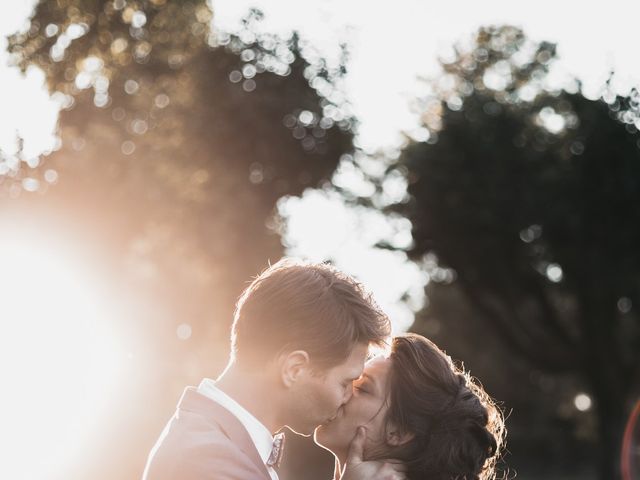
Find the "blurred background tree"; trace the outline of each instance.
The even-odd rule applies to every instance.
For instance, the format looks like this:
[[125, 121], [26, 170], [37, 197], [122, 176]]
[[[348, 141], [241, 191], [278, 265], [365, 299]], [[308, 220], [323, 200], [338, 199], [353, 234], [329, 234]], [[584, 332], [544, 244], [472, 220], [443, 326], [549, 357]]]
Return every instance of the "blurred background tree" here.
[[[414, 243], [409, 252], [435, 280], [428, 288], [431, 302], [412, 329], [434, 336], [443, 324], [442, 338], [455, 347], [455, 355], [477, 366], [476, 375], [502, 386], [490, 391], [512, 408], [520, 392], [532, 391], [532, 383], [550, 385], [548, 375], [569, 375], [563, 386], [583, 382], [593, 400], [597, 423], [597, 450], [600, 461], [600, 479], [619, 478], [618, 462], [624, 419], [639, 388], [640, 344], [640, 249], [640, 144], [637, 91], [626, 98], [606, 93], [601, 101], [584, 98], [576, 81], [555, 87], [547, 74], [556, 54], [554, 44], [531, 42], [520, 29], [507, 26], [480, 29], [471, 48], [457, 47], [451, 58], [442, 61], [443, 75], [429, 85], [430, 93], [416, 102], [423, 128], [392, 163], [378, 188], [380, 193], [388, 176], [406, 178], [408, 197], [386, 208], [411, 220]], [[496, 354], [490, 349], [501, 344], [518, 358], [502, 372], [510, 372], [507, 384], [495, 379]], [[538, 421], [532, 417], [521, 422], [521, 438], [532, 434]], [[575, 397], [577, 409], [589, 409], [589, 396]], [[486, 348], [491, 352], [491, 365], [473, 359], [487, 356]], [[553, 428], [546, 431], [548, 445], [558, 445], [549, 435]], [[452, 341], [455, 335], [468, 340]], [[513, 450], [518, 440], [511, 438]]]
[[[459, 47], [442, 63], [444, 74], [428, 84], [431, 93], [415, 102], [423, 126], [402, 150], [371, 155], [353, 148], [355, 122], [340, 90], [346, 55], [337, 63], [328, 62], [295, 35], [285, 39], [261, 32], [259, 11], [251, 11], [238, 32], [210, 31], [212, 11], [203, 0], [40, 0], [28, 28], [10, 38], [9, 47], [16, 65], [43, 69], [51, 95], [61, 104], [58, 147], [40, 160], [1, 152], [0, 193], [9, 198], [0, 212], [53, 219], [86, 241], [140, 306], [117, 326], [131, 358], [109, 429], [65, 478], [138, 478], [148, 453], [185, 383], [216, 374], [225, 363], [233, 302], [248, 278], [283, 253], [274, 208], [279, 198], [329, 183], [346, 198], [388, 213], [396, 235], [380, 247], [406, 250], [429, 275], [429, 304], [418, 316], [413, 329], [428, 336], [466, 363], [510, 412], [508, 464], [528, 478], [592, 478], [594, 452], [601, 457], [601, 478], [615, 478], [622, 422], [639, 383], [638, 252], [640, 221], [637, 93], [622, 97], [606, 92], [601, 100], [586, 99], [577, 82], [554, 86], [550, 73], [556, 47], [527, 40], [522, 31], [511, 27], [481, 29], [470, 47]], [[313, 447], [310, 440], [291, 439], [281, 478], [328, 479], [333, 465], [328, 453]], [[339, 164], [344, 171], [362, 177], [360, 194], [333, 174]], [[407, 219], [412, 223], [413, 245], [406, 239]], [[373, 196], [367, 180], [378, 186]]]
[[[283, 254], [273, 210], [278, 199], [327, 182], [343, 154], [352, 150], [353, 120], [339, 91], [344, 64], [330, 65], [295, 35], [284, 39], [259, 31], [260, 11], [250, 11], [238, 33], [210, 32], [212, 12], [206, 1], [40, 0], [27, 30], [9, 38], [9, 50], [22, 71], [34, 66], [43, 69], [50, 92], [62, 105], [59, 120], [60, 145], [34, 169], [10, 172], [0, 184], [5, 195], [28, 177], [31, 189], [47, 195], [22, 195], [2, 207], [28, 215], [45, 214], [76, 232], [99, 253], [124, 288], [154, 308], [141, 308], [134, 325], [119, 326], [131, 335], [126, 341], [138, 360], [129, 367], [126, 398], [122, 398], [125, 414], [113, 420], [111, 438], [105, 438], [104, 453], [86, 461], [66, 478], [133, 478], [140, 475], [148, 452], [187, 380], [195, 383], [203, 376], [215, 376], [226, 363], [229, 328], [235, 301], [246, 280]], [[129, 425], [136, 425], [128, 438], [115, 441]], [[111, 457], [125, 460], [114, 466]]]

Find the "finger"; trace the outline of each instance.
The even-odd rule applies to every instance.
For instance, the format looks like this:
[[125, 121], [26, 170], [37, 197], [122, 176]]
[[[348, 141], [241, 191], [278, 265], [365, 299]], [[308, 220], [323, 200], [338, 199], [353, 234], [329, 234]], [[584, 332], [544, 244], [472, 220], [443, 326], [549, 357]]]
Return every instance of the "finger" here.
[[408, 469], [406, 465], [402, 462], [394, 460], [389, 460], [384, 463], [380, 471], [386, 475], [389, 480], [403, 480], [407, 478], [406, 474]]
[[351, 442], [347, 458], [347, 463], [359, 463], [363, 461], [363, 454], [364, 446], [366, 439], [366, 429], [363, 427], [358, 427], [356, 434]]

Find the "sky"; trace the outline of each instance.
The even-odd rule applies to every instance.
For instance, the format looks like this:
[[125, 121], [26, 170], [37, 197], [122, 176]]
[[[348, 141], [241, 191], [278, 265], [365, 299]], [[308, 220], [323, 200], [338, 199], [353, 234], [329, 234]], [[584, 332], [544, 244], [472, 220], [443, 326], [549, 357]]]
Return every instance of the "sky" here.
[[[364, 150], [371, 151], [397, 145], [402, 134], [416, 127], [409, 100], [423, 91], [419, 77], [433, 78], [439, 74], [437, 56], [446, 54], [454, 43], [467, 41], [475, 30], [482, 25], [510, 24], [522, 27], [532, 40], [557, 42], [560, 59], [554, 71], [557, 77], [575, 76], [583, 82], [585, 95], [596, 98], [611, 70], [616, 72], [615, 88], [624, 94], [632, 85], [640, 85], [640, 56], [635, 52], [640, 5], [636, 0], [613, 0], [587, 3], [574, 0], [540, 0], [528, 2], [497, 0], [446, 2], [419, 0], [370, 1], [356, 0], [319, 0], [314, 2], [294, 0], [218, 0], [213, 3], [215, 27], [233, 31], [250, 6], [256, 6], [265, 13], [263, 29], [284, 34], [294, 29], [329, 58], [336, 58], [340, 43], [346, 42], [350, 53], [345, 86], [347, 97], [360, 123], [357, 141]], [[338, 197], [328, 192], [309, 190], [302, 197], [281, 201], [280, 211], [289, 220], [284, 239], [289, 254], [317, 260], [333, 259], [338, 266], [361, 279], [391, 316], [396, 331], [407, 329], [413, 318], [412, 312], [424, 303], [423, 288], [429, 279], [403, 253], [377, 250], [373, 245], [392, 230], [381, 214], [347, 208]], [[42, 72], [32, 69], [24, 76], [8, 65], [5, 36], [25, 26], [35, 1], [0, 0], [0, 103], [0, 148], [9, 153], [16, 149], [16, 133], [23, 137], [26, 156], [36, 157], [54, 147], [58, 107], [44, 89]], [[405, 292], [409, 292], [410, 305], [399, 301]], [[407, 236], [411, 225], [405, 224], [398, 234]]]
[[341, 41], [347, 41], [351, 56], [347, 81], [347, 92], [361, 123], [360, 142], [365, 149], [381, 148], [396, 142], [400, 131], [412, 129], [414, 120], [409, 111], [409, 100], [421, 91], [417, 76], [433, 77], [439, 73], [437, 58], [457, 42], [467, 40], [480, 26], [506, 24], [522, 27], [532, 40], [557, 42], [560, 59], [558, 74], [573, 75], [581, 79], [589, 96], [596, 95], [612, 69], [616, 71], [620, 90], [640, 83], [640, 57], [637, 53], [637, 25], [640, 18], [640, 3], [634, 0], [619, 0], [588, 2], [573, 0], [539, 0], [526, 2], [509, 0], [457, 1], [401, 0], [372, 2], [361, 0], [330, 0], [301, 2], [293, 0], [216, 0], [214, 4], [214, 23], [223, 28], [232, 28], [250, 6], [256, 6], [265, 12], [265, 23], [269, 30], [284, 32], [295, 29], [330, 55]]

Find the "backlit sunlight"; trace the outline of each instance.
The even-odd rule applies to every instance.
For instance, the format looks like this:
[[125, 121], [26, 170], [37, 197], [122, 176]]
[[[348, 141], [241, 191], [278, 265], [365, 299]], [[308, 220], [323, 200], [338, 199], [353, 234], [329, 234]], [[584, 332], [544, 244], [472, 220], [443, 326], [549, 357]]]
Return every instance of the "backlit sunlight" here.
[[22, 238], [12, 233], [11, 240], [0, 239], [0, 296], [2, 303], [0, 314], [0, 377], [4, 386], [0, 398], [0, 479], [34, 479], [57, 478], [63, 468], [79, 455], [90, 431], [94, 431], [102, 410], [109, 403], [118, 370], [118, 351], [113, 332], [109, 331], [106, 319], [109, 312], [107, 299], [102, 297], [99, 285], [82, 265], [74, 264], [72, 255], [43, 241], [33, 242], [30, 237]]

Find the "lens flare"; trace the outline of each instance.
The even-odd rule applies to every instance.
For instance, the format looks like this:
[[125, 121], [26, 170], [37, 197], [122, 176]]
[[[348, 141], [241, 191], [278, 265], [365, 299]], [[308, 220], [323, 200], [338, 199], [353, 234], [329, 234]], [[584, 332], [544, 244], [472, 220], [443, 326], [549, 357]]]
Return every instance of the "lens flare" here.
[[638, 444], [640, 437], [640, 400], [638, 400], [628, 420], [624, 435], [621, 459], [621, 467], [623, 480], [632, 480], [638, 478], [637, 476], [640, 472], [640, 448]]
[[0, 322], [0, 375], [3, 385], [0, 406], [0, 478], [23, 479], [42, 479], [57, 478], [61, 471], [78, 457], [81, 445], [87, 441], [89, 433], [99, 423], [101, 413], [109, 401], [118, 369], [119, 358], [114, 337], [108, 328], [106, 299], [100, 298], [98, 284], [84, 269], [72, 262], [71, 256], [47, 244], [15, 240], [0, 240], [0, 296], [2, 300]]

